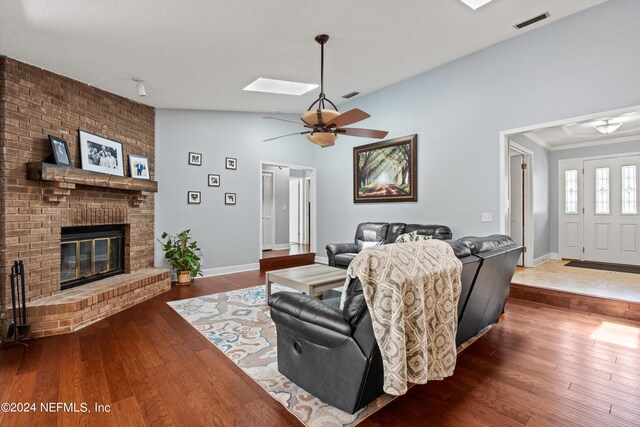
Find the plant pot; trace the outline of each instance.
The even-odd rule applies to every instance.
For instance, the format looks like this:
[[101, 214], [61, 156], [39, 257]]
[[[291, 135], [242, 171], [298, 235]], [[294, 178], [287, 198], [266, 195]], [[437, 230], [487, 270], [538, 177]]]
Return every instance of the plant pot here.
[[179, 273], [178, 271], [177, 284], [180, 285], [190, 285], [192, 280], [192, 278], [189, 271], [180, 271]]

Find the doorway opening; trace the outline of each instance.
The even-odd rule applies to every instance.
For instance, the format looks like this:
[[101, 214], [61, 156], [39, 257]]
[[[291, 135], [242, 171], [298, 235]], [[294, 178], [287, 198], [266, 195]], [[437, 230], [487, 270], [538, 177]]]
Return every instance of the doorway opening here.
[[535, 301], [588, 301], [590, 307], [595, 304], [588, 298], [596, 298], [619, 301], [622, 307], [627, 303], [640, 303], [640, 290], [637, 271], [640, 262], [640, 105], [509, 130], [500, 133], [500, 188], [501, 232], [517, 239], [519, 230], [523, 230], [525, 243], [531, 232], [530, 221], [524, 215], [524, 227], [520, 227], [518, 211], [520, 195], [517, 191], [522, 183], [518, 181], [517, 167], [526, 151], [514, 146], [513, 141], [535, 152], [536, 165], [527, 165], [532, 186], [525, 185], [524, 211], [528, 212], [526, 192], [533, 194], [534, 202], [532, 217], [537, 224], [547, 224], [546, 228], [536, 228], [534, 236], [539, 253], [532, 266], [526, 259], [530, 251], [527, 243], [524, 264], [526, 268], [517, 270], [512, 282], [521, 297]]
[[273, 162], [261, 162], [261, 180], [260, 195], [261, 199], [260, 226], [260, 261], [261, 269], [265, 271], [315, 263], [315, 253], [312, 249], [315, 241], [315, 168]]

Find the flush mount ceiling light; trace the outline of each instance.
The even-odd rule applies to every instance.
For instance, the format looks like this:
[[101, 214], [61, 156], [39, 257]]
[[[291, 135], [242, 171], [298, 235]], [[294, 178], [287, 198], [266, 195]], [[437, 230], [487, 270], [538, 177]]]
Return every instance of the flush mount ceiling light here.
[[138, 95], [142, 97], [146, 96], [146, 90], [144, 85], [144, 81], [138, 78], [133, 78], [133, 81], [136, 82], [137, 89]]
[[282, 94], [300, 96], [318, 87], [318, 84], [312, 84], [263, 78], [259, 78], [253, 82], [242, 90], [249, 91]]
[[492, 1], [493, 0], [461, 0], [462, 2], [472, 9], [475, 10], [483, 6]]
[[603, 134], [610, 134], [616, 131], [623, 124], [621, 123], [610, 123], [610, 120], [606, 119], [603, 124], [595, 127], [596, 130]]
[[341, 114], [333, 102], [326, 97], [324, 91], [324, 46], [330, 38], [327, 34], [320, 34], [314, 38], [321, 48], [320, 92], [318, 97], [301, 117], [302, 123], [292, 122], [288, 120], [272, 117], [265, 118], [298, 124], [309, 130], [298, 132], [264, 140], [269, 141], [293, 135], [306, 135], [309, 141], [324, 148], [334, 145], [339, 134], [350, 136], [381, 139], [387, 135], [388, 131], [356, 128], [346, 128], [345, 126], [358, 122], [371, 116], [367, 113], [356, 108]]

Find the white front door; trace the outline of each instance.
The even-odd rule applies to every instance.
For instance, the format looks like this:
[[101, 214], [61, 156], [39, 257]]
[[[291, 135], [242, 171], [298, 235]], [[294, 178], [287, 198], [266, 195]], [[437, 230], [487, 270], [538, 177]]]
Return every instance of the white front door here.
[[262, 172], [262, 234], [262, 250], [269, 250], [273, 249], [274, 243], [274, 208], [274, 176], [272, 172]]
[[583, 242], [584, 252], [583, 259], [591, 261], [621, 264], [640, 265], [640, 217], [638, 213], [637, 193], [638, 189], [638, 170], [640, 166], [640, 156], [628, 156], [584, 161], [584, 205]]
[[[524, 182], [523, 175], [525, 170], [521, 168], [524, 163], [524, 156], [520, 154], [511, 156], [510, 161], [510, 235], [517, 244], [524, 246]], [[521, 256], [518, 264], [523, 266], [523, 254]]]

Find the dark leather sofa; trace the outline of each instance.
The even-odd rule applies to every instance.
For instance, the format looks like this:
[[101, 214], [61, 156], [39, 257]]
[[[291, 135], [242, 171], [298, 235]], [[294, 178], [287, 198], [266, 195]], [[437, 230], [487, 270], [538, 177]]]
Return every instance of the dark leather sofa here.
[[347, 268], [351, 262], [362, 249], [365, 242], [372, 242], [384, 244], [393, 244], [399, 235], [415, 231], [420, 235], [428, 235], [435, 239], [444, 240], [452, 240], [452, 233], [449, 227], [441, 225], [430, 225], [380, 222], [366, 222], [358, 225], [353, 243], [344, 243], [328, 244], [326, 247], [328, 258], [328, 265], [340, 268]]
[[[372, 323], [364, 298], [360, 281], [352, 278], [347, 290], [346, 300], [343, 310], [339, 309], [340, 298], [320, 301], [303, 294], [290, 292], [277, 292], [270, 297], [271, 316], [277, 328], [278, 370], [296, 384], [323, 401], [346, 412], [354, 413], [383, 393], [383, 368], [381, 355], [373, 331]], [[484, 238], [468, 237], [448, 242], [463, 265], [461, 291], [458, 306], [458, 327], [456, 340], [457, 346], [473, 337], [486, 327], [499, 321], [508, 297], [511, 279], [522, 250], [509, 236], [493, 235]]]

